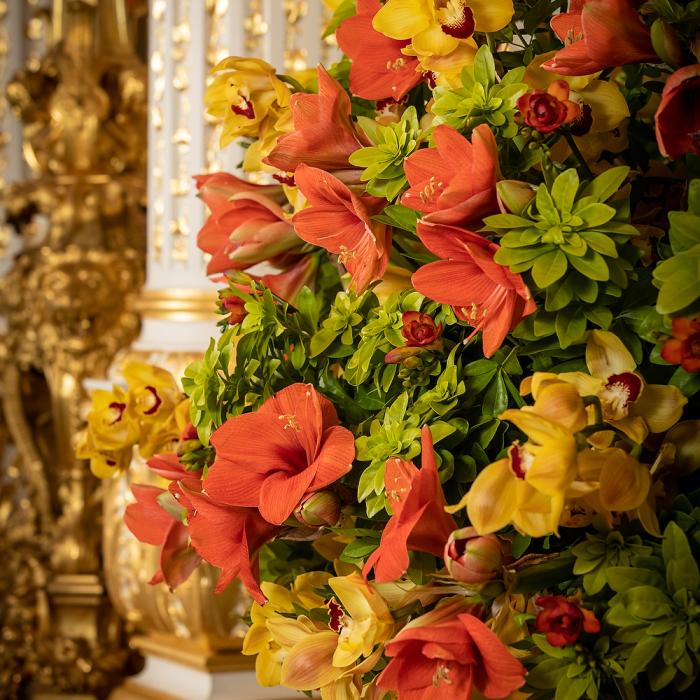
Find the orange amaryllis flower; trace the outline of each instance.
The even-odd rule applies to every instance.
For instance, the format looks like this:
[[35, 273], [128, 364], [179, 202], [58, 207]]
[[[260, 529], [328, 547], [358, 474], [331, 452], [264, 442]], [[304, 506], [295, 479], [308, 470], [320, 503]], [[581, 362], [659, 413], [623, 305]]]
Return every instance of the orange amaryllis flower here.
[[[187, 528], [194, 548], [203, 560], [221, 569], [215, 592], [222, 592], [234, 579], [239, 578], [255, 601], [262, 604], [266, 601], [259, 584], [258, 552], [262, 545], [272, 540], [281, 529], [264, 520], [256, 508], [242, 508], [227, 506], [216, 502], [206, 494], [185, 490], [185, 496], [189, 499], [190, 509]], [[248, 443], [253, 439], [249, 436]]]
[[471, 324], [475, 328], [470, 337], [479, 331], [483, 332], [484, 353], [488, 358], [500, 347], [507, 334], [526, 316], [534, 312], [536, 307], [529, 290], [520, 276], [494, 262], [493, 257], [499, 246], [475, 233], [454, 227], [420, 221], [417, 228], [420, 239], [429, 250], [442, 259], [419, 268], [412, 276], [412, 284], [421, 294], [441, 303], [450, 304], [458, 318]]
[[336, 37], [339, 47], [352, 61], [350, 72], [350, 89], [353, 94], [368, 100], [379, 100], [389, 98], [396, 100], [402, 99], [406, 93], [421, 81], [422, 76], [418, 69], [418, 58], [404, 55], [401, 50], [410, 44], [410, 40], [397, 40], [389, 38], [373, 28], [372, 23], [381, 6], [379, 0], [357, 0], [357, 14], [341, 23], [336, 32]]
[[207, 268], [207, 274], [215, 274], [234, 269], [245, 269], [260, 262], [267, 261], [299, 247], [301, 243], [278, 203], [285, 200], [281, 185], [264, 186], [246, 182], [227, 173], [215, 173], [210, 175], [195, 176], [197, 187], [211, 213], [198, 235], [197, 243], [199, 248], [212, 256]]
[[334, 406], [311, 385], [296, 383], [271, 396], [257, 411], [230, 418], [211, 437], [217, 455], [204, 480], [204, 490], [215, 502], [230, 506], [256, 508], [268, 523], [280, 525], [291, 515], [305, 496], [321, 489], [336, 481], [350, 470], [355, 455], [354, 438], [350, 431], [340, 426]]
[[183, 507], [183, 494], [180, 484], [180, 479], [192, 489], [198, 489], [199, 481], [197, 475], [187, 472], [180, 463], [176, 455], [171, 455], [159, 455], [149, 460], [148, 464], [152, 471], [172, 481], [169, 491], [155, 486], [134, 484], [131, 488], [136, 502], [127, 506], [124, 515], [124, 523], [140, 542], [161, 547], [160, 568], [148, 583], [155, 584], [165, 581], [171, 590], [183, 583], [198, 566], [201, 559], [190, 543], [189, 533], [181, 518]]
[[505, 698], [524, 684], [525, 668], [508, 650], [495, 633], [476, 617], [452, 604], [447, 604], [409, 622], [394, 639], [385, 644], [385, 654], [392, 658], [378, 678], [377, 685], [382, 692], [397, 691], [401, 700], [436, 700], [444, 698], [471, 698], [473, 688], [487, 698]]
[[434, 129], [435, 148], [420, 149], [406, 159], [404, 168], [410, 187], [402, 197], [401, 204], [426, 215], [425, 219], [432, 222], [452, 225], [479, 226], [483, 218], [498, 211], [496, 184], [498, 173], [498, 159], [496, 142], [488, 126], [484, 124], [474, 128], [471, 142], [449, 126], [441, 125]]
[[276, 146], [263, 162], [285, 172], [294, 172], [299, 164], [303, 163], [326, 170], [340, 170], [350, 168], [348, 158], [355, 151], [370, 144], [361, 132], [357, 130], [352, 119], [350, 98], [342, 85], [332, 78], [323, 67], [318, 66], [318, 94], [296, 93], [291, 100], [294, 128], [293, 132], [279, 139]]
[[553, 16], [550, 26], [565, 45], [552, 59], [545, 63], [543, 67], [563, 75], [587, 75], [612, 67], [647, 61], [659, 61], [652, 47], [649, 30], [642, 21], [632, 0], [571, 0], [568, 12]]
[[372, 217], [380, 212], [386, 203], [386, 199], [367, 196], [357, 195], [346, 185], [329, 173], [303, 164], [297, 168], [295, 176], [298, 187], [307, 199], [310, 206], [298, 212], [293, 218], [293, 223], [299, 238], [339, 255], [340, 261], [351, 275], [353, 289], [359, 294], [374, 280], [381, 279], [387, 266], [391, 242], [391, 229], [383, 224], [373, 221]]
[[385, 484], [386, 492], [393, 514], [383, 532], [380, 545], [367, 560], [363, 572], [365, 578], [374, 567], [377, 582], [389, 582], [399, 579], [407, 570], [409, 563], [408, 551], [418, 551], [431, 553], [438, 557], [442, 556], [447, 539], [456, 528], [456, 524], [452, 517], [445, 513], [445, 498], [440, 484], [430, 430], [428, 426], [422, 428], [422, 464], [420, 470], [411, 462], [396, 458], [388, 460], [385, 467]]
[[668, 78], [664, 87], [660, 103], [655, 115], [656, 137], [660, 152], [665, 156], [674, 159], [682, 158], [686, 153], [692, 153], [696, 156], [700, 155], [700, 94], [700, 63], [680, 68]]

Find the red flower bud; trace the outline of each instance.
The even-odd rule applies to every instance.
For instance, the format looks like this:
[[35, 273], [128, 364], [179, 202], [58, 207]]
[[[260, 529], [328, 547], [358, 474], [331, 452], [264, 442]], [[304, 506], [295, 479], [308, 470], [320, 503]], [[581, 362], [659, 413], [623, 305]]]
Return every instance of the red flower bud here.
[[503, 559], [503, 549], [497, 536], [490, 534], [479, 536], [473, 527], [467, 527], [455, 531], [451, 534], [444, 550], [444, 560], [450, 576], [457, 581], [470, 584], [481, 584], [493, 579], [500, 573]]
[[434, 320], [431, 316], [414, 311], [403, 312], [403, 323], [402, 334], [406, 341], [406, 347], [423, 347], [434, 343], [439, 337], [442, 331], [442, 324], [436, 325]]
[[581, 111], [577, 104], [569, 100], [569, 86], [565, 81], [559, 80], [552, 83], [546, 91], [540, 90], [532, 90], [521, 96], [518, 100], [517, 105], [526, 124], [543, 133], [552, 132], [564, 124], [570, 124], [580, 117]]
[[312, 494], [303, 500], [294, 512], [296, 519], [303, 525], [310, 527], [332, 526], [336, 525], [340, 517], [341, 509], [341, 504], [340, 500], [336, 494], [330, 491], [324, 490]]
[[661, 351], [662, 358], [672, 364], [680, 365], [689, 374], [700, 370], [700, 315], [694, 319], [679, 317], [674, 318], [672, 322], [672, 337], [665, 342]]
[[536, 619], [535, 624], [537, 631], [546, 635], [547, 642], [552, 646], [561, 647], [577, 642], [583, 632], [594, 633], [600, 632], [600, 624], [592, 611], [581, 607], [575, 599], [562, 596], [541, 596], [536, 599], [536, 604], [542, 608]]

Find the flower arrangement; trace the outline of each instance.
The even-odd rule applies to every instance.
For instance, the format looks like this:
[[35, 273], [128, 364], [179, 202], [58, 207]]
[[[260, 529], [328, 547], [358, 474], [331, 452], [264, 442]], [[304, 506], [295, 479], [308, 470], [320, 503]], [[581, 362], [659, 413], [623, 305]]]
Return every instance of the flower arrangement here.
[[[126, 522], [139, 539], [162, 547], [161, 579], [175, 586], [203, 560], [221, 569], [219, 590], [240, 577], [254, 601], [243, 653], [255, 655], [259, 682], [342, 699], [630, 698], [691, 689], [700, 672], [700, 425], [695, 397], [700, 387], [700, 71], [700, 4], [660, 0], [528, 0], [323, 0], [335, 11], [325, 35], [334, 35], [345, 57], [315, 74], [280, 75], [258, 58], [228, 58], [216, 67], [206, 97], [208, 113], [223, 122], [222, 146], [236, 139], [246, 147], [242, 166], [249, 179], [219, 172], [196, 176], [197, 188], [211, 212], [199, 235], [200, 247], [211, 255], [208, 272], [220, 281], [221, 335], [182, 377], [191, 422], [177, 448], [148, 461], [168, 487], [134, 487], [136, 503], [127, 509]], [[97, 457], [124, 466], [113, 454], [153, 425], [123, 422], [129, 400], [96, 395], [86, 440]]]

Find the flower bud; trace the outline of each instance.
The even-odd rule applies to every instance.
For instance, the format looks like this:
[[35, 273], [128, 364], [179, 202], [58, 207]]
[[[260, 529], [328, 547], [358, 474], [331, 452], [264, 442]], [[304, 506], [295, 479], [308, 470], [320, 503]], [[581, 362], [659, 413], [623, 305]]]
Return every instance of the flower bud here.
[[471, 584], [479, 584], [488, 582], [497, 576], [502, 567], [503, 551], [501, 544], [497, 536], [490, 534], [480, 536], [473, 527], [467, 527], [455, 531], [451, 534], [445, 547], [444, 558], [450, 576], [459, 582]]
[[676, 32], [672, 26], [660, 19], [656, 19], [651, 26], [651, 41], [654, 50], [661, 59], [670, 66], [677, 66], [683, 64], [683, 52]]
[[340, 517], [341, 507], [340, 500], [336, 494], [330, 491], [324, 490], [312, 494], [302, 501], [295, 511], [294, 514], [297, 520], [304, 525], [310, 527], [332, 526], [336, 525]]
[[536, 193], [535, 189], [528, 183], [515, 180], [502, 180], [497, 183], [497, 196], [500, 210], [504, 213], [510, 213], [520, 215], [535, 197]]
[[403, 313], [402, 319], [403, 323], [402, 334], [405, 339], [407, 347], [422, 347], [427, 346], [435, 342], [439, 337], [442, 331], [442, 324], [436, 324], [434, 319], [429, 315], [414, 311], [408, 311]]

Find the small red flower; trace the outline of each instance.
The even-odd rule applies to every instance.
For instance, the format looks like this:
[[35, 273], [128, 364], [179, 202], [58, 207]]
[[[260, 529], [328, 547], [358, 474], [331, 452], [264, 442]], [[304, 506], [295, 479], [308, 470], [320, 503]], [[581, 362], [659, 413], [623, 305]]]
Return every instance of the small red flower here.
[[665, 342], [661, 352], [661, 357], [669, 363], [679, 365], [688, 373], [700, 371], [700, 315], [693, 319], [678, 316], [672, 320], [672, 337]]
[[562, 596], [541, 596], [536, 599], [536, 604], [542, 608], [536, 619], [535, 624], [537, 631], [546, 635], [547, 642], [552, 646], [563, 647], [577, 642], [583, 632], [592, 633], [600, 633], [600, 624], [592, 611], [581, 607], [575, 599]]
[[414, 311], [403, 312], [402, 318], [403, 322], [402, 334], [406, 341], [406, 346], [411, 347], [421, 347], [429, 345], [438, 340], [443, 328], [442, 324], [435, 324], [435, 320], [429, 315]]
[[577, 120], [581, 115], [581, 108], [575, 103], [569, 100], [569, 86], [564, 80], [559, 80], [552, 83], [546, 90], [532, 90], [519, 97], [517, 104], [519, 109], [526, 124], [543, 133], [550, 133], [565, 124], [569, 124]]
[[655, 118], [657, 142], [662, 155], [674, 159], [682, 158], [686, 153], [700, 154], [700, 63], [681, 68], [671, 75], [666, 82]]

